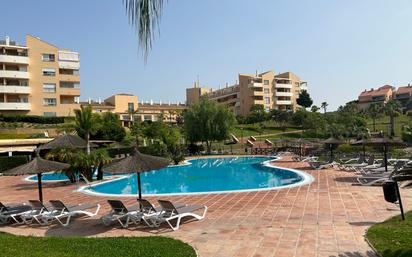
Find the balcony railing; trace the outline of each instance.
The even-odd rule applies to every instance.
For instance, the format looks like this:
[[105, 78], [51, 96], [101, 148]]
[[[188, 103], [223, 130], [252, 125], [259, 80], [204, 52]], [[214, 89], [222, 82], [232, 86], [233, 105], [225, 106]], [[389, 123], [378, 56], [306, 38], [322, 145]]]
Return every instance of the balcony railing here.
[[0, 102], [0, 110], [30, 110], [30, 103], [18, 102]]
[[0, 54], [0, 62], [7, 63], [27, 64], [29, 63], [29, 60], [27, 56], [9, 55], [4, 55]]
[[30, 93], [30, 89], [28, 86], [10, 85], [0, 85], [0, 93], [7, 93], [24, 94], [28, 94]]
[[280, 83], [276, 83], [275, 86], [275, 88], [284, 88], [291, 89], [292, 88], [292, 84], [286, 84]]
[[27, 71], [23, 71], [7, 70], [0, 70], [0, 77], [7, 78], [14, 78], [29, 79], [29, 73]]

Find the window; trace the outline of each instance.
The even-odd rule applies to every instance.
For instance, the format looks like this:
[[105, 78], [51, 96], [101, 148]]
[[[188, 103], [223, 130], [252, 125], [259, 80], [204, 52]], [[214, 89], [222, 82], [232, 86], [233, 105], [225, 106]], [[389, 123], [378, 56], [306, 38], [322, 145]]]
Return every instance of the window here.
[[55, 76], [56, 72], [55, 69], [43, 69], [42, 72], [43, 72], [43, 76]]
[[152, 121], [152, 116], [150, 115], [144, 115], [144, 121]]
[[60, 87], [63, 88], [80, 88], [80, 84], [75, 82], [61, 81], [60, 82]]
[[57, 100], [56, 102], [56, 98], [44, 98], [43, 101], [43, 105], [48, 106], [56, 106]]
[[264, 92], [265, 94], [269, 94], [269, 88], [264, 88]]
[[48, 83], [50, 84], [43, 84], [43, 92], [51, 93], [55, 93], [56, 91], [56, 84]]
[[128, 111], [134, 111], [134, 103], [128, 103]]
[[44, 112], [44, 117], [55, 117], [56, 116], [56, 112]]
[[269, 80], [264, 80], [264, 85], [269, 85]]
[[270, 104], [270, 97], [265, 97], [264, 100], [265, 100], [265, 104]]
[[42, 54], [42, 60], [46, 62], [54, 62], [55, 60], [55, 55], [53, 54]]

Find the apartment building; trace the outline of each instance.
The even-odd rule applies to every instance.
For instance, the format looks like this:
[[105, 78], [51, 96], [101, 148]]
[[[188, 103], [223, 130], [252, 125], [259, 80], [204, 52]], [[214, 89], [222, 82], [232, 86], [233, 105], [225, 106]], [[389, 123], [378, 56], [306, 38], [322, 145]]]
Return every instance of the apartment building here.
[[79, 53], [57, 47], [40, 39], [26, 34], [26, 46], [18, 45], [8, 37], [0, 41], [0, 114], [22, 114], [48, 116], [73, 116], [73, 110], [79, 108], [80, 84], [80, 79], [79, 70], [80, 66]]
[[393, 86], [389, 85], [385, 85], [375, 89], [371, 88], [370, 90], [366, 90], [366, 88], [358, 97], [358, 104], [359, 108], [364, 109], [368, 108], [371, 104], [377, 104], [382, 105], [386, 104], [386, 102], [393, 98], [393, 94], [394, 94], [396, 90]]
[[368, 90], [365, 90], [359, 94], [358, 99], [358, 104], [359, 108], [364, 109], [368, 108], [370, 105], [374, 104], [385, 105], [389, 100], [394, 99], [400, 103], [402, 107], [406, 107], [407, 103], [412, 100], [412, 85], [408, 84], [407, 86], [401, 86], [397, 88], [393, 86], [389, 85], [385, 85], [380, 87], [376, 89], [372, 88]]
[[232, 109], [236, 115], [247, 116], [250, 112], [252, 105], [263, 105], [266, 111], [273, 109], [290, 110], [295, 110], [300, 107], [296, 102], [300, 92], [307, 89], [307, 83], [291, 72], [276, 74], [273, 70], [258, 74], [239, 74], [237, 82], [233, 85], [218, 89], [212, 89], [204, 87], [199, 87], [196, 82], [194, 87], [186, 89], [186, 101], [189, 106], [198, 101], [200, 96], [204, 95], [217, 102], [225, 105]]
[[92, 107], [93, 112], [97, 113], [110, 112], [118, 114], [123, 126], [128, 127], [135, 121], [158, 121], [161, 117], [165, 123], [176, 123], [183, 110], [187, 108], [186, 104], [168, 102], [168, 103], [157, 102], [150, 101], [146, 102], [142, 100], [138, 103], [138, 97], [131, 94], [116, 94], [102, 101], [101, 100], [93, 101], [90, 99], [86, 102], [80, 102], [84, 106], [88, 105]]

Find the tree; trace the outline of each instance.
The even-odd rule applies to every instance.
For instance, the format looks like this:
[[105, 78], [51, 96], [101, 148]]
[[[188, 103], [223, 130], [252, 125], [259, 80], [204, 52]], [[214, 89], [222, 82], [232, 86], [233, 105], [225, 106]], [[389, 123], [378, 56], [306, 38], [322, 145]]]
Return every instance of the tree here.
[[306, 108], [310, 107], [313, 103], [313, 101], [310, 96], [308, 92], [306, 90], [302, 90], [299, 94], [297, 101], [296, 99], [297, 104], [305, 108]]
[[389, 116], [390, 122], [390, 135], [393, 136], [395, 135], [395, 117], [399, 116], [400, 115], [402, 111], [401, 106], [399, 102], [395, 100], [390, 100], [385, 104], [384, 108], [383, 108], [386, 115]]
[[229, 134], [236, 121], [233, 112], [226, 107], [218, 104], [204, 97], [202, 97], [200, 101], [189, 108], [184, 114], [185, 123], [184, 124], [186, 135], [188, 140], [193, 143], [198, 142], [202, 142], [206, 143], [208, 153], [211, 153], [212, 142], [222, 140], [229, 138]]
[[372, 119], [373, 125], [373, 131], [376, 131], [376, 120], [382, 116], [382, 114], [383, 110], [381, 106], [377, 104], [371, 104], [366, 111], [367, 115]]
[[103, 178], [103, 172], [102, 170], [103, 166], [111, 162], [113, 160], [112, 159], [109, 155], [106, 149], [99, 149], [92, 151], [90, 156], [91, 160], [92, 163], [95, 168], [97, 168], [97, 180], [102, 180]]
[[67, 177], [69, 178], [70, 182], [74, 183], [76, 181], [76, 177], [78, 172], [72, 165], [74, 160], [76, 151], [74, 149], [68, 148], [56, 148], [49, 151], [46, 155], [46, 159], [49, 159], [69, 164], [72, 166], [70, 168], [64, 171]]
[[87, 154], [90, 154], [90, 135], [96, 133], [99, 127], [99, 118], [100, 118], [97, 114], [93, 114], [91, 106], [81, 106], [81, 109], [78, 109], [74, 110], [75, 116], [76, 131], [77, 131], [79, 135], [83, 135], [84, 139], [86, 140], [87, 146], [86, 151], [87, 149]]
[[93, 139], [114, 140], [118, 142], [122, 141], [125, 137], [126, 136], [126, 132], [124, 128], [121, 124], [121, 122], [118, 115], [114, 113], [110, 112], [106, 112], [101, 115], [101, 125], [97, 130], [93, 137]]
[[319, 111], [320, 109], [318, 106], [314, 105], [311, 107], [311, 112], [315, 112], [315, 113]]
[[324, 114], [325, 114], [327, 110], [328, 103], [326, 102], [322, 102], [321, 105], [322, 110], [323, 108]]
[[290, 118], [291, 112], [283, 110], [280, 110], [274, 109], [270, 111], [270, 114], [271, 118], [277, 122], [280, 128], [284, 131], [286, 130], [288, 123]]
[[139, 146], [139, 137], [143, 137], [144, 123], [142, 122], [134, 122], [130, 130], [132, 136], [135, 137], [136, 148], [137, 147]]
[[123, 0], [129, 19], [129, 21], [136, 29], [138, 37], [139, 47], [143, 50], [143, 54], [146, 62], [149, 51], [152, 46], [152, 42], [154, 38], [154, 34], [153, 30], [156, 30], [158, 27], [160, 22], [163, 5], [164, 0]]
[[250, 124], [260, 122], [262, 122], [266, 120], [268, 116], [266, 112], [265, 111], [264, 106], [260, 104], [255, 104], [251, 106], [249, 115], [246, 118], [246, 122]]

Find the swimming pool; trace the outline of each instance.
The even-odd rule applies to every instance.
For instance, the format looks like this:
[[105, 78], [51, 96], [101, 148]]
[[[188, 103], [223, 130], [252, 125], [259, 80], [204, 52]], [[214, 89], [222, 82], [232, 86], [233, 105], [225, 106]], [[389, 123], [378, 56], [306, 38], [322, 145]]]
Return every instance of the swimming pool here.
[[[274, 157], [226, 157], [224, 158], [207, 158], [193, 159], [189, 161], [184, 165], [170, 167], [141, 174], [142, 192], [145, 195], [166, 195], [201, 193], [208, 193], [242, 191], [263, 190], [288, 187], [297, 186], [309, 183], [313, 181], [313, 177], [310, 175], [301, 171], [275, 167], [268, 163]], [[138, 191], [136, 174], [132, 173], [122, 177], [83, 188], [80, 190], [89, 194], [115, 196], [136, 196]]]
[[[43, 173], [41, 178], [42, 182], [60, 182], [69, 181], [69, 178], [63, 173]], [[27, 177], [26, 176], [25, 180], [31, 182], [38, 182], [37, 175], [32, 175]], [[102, 176], [106, 177], [110, 177], [112, 175], [108, 174], [105, 174]], [[95, 172], [94, 177], [94, 179], [97, 175], [97, 172]]]

